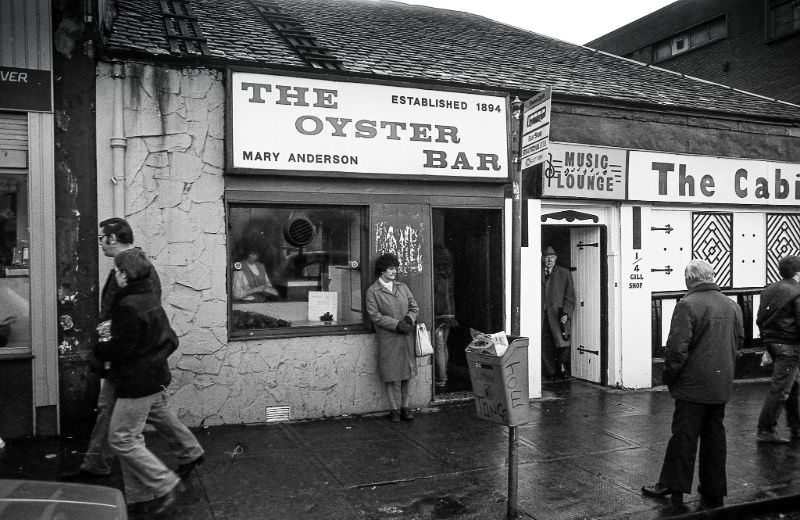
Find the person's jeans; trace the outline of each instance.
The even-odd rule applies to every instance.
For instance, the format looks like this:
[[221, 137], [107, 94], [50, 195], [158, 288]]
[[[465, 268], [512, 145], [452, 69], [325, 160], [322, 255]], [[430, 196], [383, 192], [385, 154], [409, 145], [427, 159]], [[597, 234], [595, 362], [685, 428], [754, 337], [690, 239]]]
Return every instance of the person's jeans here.
[[100, 475], [109, 475], [111, 471], [111, 466], [113, 459], [113, 452], [110, 447], [108, 441], [109, 423], [115, 399], [115, 387], [108, 379], [100, 379], [100, 389], [97, 400], [97, 414], [94, 426], [90, 436], [86, 452], [80, 466], [81, 470]]
[[785, 407], [787, 424], [792, 429], [800, 428], [800, 402], [798, 398], [798, 368], [800, 364], [800, 345], [770, 343], [766, 345], [773, 358], [774, 363], [771, 386], [764, 402], [758, 421], [758, 432], [775, 432], [782, 407]]
[[146, 447], [142, 430], [148, 420], [166, 440], [181, 464], [187, 463], [203, 455], [203, 450], [194, 436], [169, 408], [166, 391], [162, 391], [142, 398], [117, 398], [110, 421], [109, 444], [119, 458], [125, 487], [126, 502], [134, 503], [152, 500], [162, 496], [174, 488], [179, 482], [177, 475], [169, 469]]
[[700, 443], [698, 476], [702, 493], [708, 497], [721, 498], [727, 495], [726, 467], [726, 436], [724, 424], [725, 404], [707, 404], [676, 400], [672, 424], [672, 435], [669, 441], [659, 479], [659, 483], [673, 492], [691, 493], [698, 439]]

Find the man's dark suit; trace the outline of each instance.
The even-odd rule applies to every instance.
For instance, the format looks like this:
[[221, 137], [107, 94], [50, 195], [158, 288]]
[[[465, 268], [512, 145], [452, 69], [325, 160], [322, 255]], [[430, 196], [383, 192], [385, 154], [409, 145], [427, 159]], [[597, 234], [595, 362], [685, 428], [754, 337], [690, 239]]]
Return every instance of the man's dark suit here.
[[544, 267], [542, 269], [542, 369], [544, 377], [554, 377], [559, 371], [559, 365], [568, 365], [570, 340], [562, 338], [560, 322], [560, 310], [568, 316], [566, 326], [569, 331], [575, 304], [575, 296], [574, 287], [570, 271], [565, 268], [555, 265], [548, 276]]

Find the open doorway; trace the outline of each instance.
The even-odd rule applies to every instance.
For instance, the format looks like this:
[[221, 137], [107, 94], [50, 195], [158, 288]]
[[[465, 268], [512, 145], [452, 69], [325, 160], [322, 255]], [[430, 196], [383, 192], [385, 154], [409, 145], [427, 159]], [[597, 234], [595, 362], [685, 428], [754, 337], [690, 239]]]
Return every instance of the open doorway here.
[[[575, 297], [574, 306], [568, 320], [568, 340], [558, 346], [569, 349], [562, 351], [563, 355], [558, 358], [559, 351], [554, 351], [557, 361], [562, 361], [566, 366], [566, 375], [607, 385], [607, 332], [608, 316], [607, 303], [606, 230], [604, 226], [567, 225], [542, 225], [541, 229], [542, 247], [552, 247], [557, 257], [556, 264], [570, 271]], [[549, 330], [543, 320], [542, 332], [544, 336]], [[542, 336], [543, 352], [547, 355]], [[542, 299], [545, 306], [544, 287]]]
[[434, 378], [436, 399], [456, 398], [471, 391], [465, 349], [471, 340], [470, 328], [485, 332], [503, 331], [503, 270], [502, 211], [487, 209], [456, 209], [434, 208], [432, 212], [434, 272], [434, 312], [433, 339], [436, 352], [434, 356]]

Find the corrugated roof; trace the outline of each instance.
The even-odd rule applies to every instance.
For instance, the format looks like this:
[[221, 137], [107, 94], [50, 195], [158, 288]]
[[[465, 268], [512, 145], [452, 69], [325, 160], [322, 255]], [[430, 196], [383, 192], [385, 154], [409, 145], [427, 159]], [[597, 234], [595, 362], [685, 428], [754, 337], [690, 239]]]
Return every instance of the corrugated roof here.
[[[343, 63], [346, 71], [383, 77], [439, 81], [511, 91], [538, 91], [550, 85], [555, 93], [592, 99], [604, 99], [700, 112], [713, 111], [740, 115], [751, 118], [776, 118], [800, 121], [800, 107], [729, 88], [617, 57], [497, 22], [477, 15], [385, 0], [272, 0], [287, 14], [299, 20], [316, 38], [319, 44], [329, 48]], [[191, 0], [212, 57], [232, 63], [309, 67], [268, 24], [249, 0]], [[138, 52], [156, 56], [170, 54], [157, 0], [117, 0], [118, 15], [106, 44], [108, 51]]]

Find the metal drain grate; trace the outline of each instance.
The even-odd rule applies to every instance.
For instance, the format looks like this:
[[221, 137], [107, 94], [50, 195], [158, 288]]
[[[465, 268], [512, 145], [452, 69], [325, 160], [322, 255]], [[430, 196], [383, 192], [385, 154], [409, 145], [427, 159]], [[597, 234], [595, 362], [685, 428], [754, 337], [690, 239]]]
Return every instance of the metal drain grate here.
[[275, 422], [290, 421], [291, 407], [288, 405], [280, 405], [276, 406], [266, 406], [266, 422], [269, 423]]

